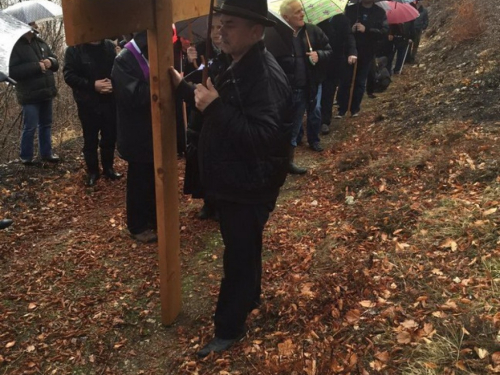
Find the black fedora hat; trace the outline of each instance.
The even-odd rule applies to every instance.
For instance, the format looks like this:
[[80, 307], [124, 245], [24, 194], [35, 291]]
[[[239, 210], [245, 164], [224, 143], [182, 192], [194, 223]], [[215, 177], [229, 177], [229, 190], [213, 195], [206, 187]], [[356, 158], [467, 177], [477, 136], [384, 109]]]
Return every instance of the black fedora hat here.
[[267, 0], [225, 0], [220, 7], [214, 7], [214, 11], [218, 12], [218, 13], [230, 15], [251, 20], [268, 27], [275, 26], [276, 22], [267, 18], [268, 11]]

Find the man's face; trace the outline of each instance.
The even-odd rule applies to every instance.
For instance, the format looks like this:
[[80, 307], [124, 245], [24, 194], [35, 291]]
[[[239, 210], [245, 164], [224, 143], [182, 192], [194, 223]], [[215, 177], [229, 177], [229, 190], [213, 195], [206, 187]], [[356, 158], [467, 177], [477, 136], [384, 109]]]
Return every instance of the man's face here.
[[289, 8], [286, 14], [283, 15], [283, 17], [289, 24], [293, 29], [297, 30], [304, 26], [305, 22], [304, 23], [304, 18], [305, 14], [302, 5], [299, 1], [298, 1], [291, 3]]
[[367, 6], [368, 6], [368, 7], [373, 5], [374, 4], [374, 0], [362, 0], [362, 5]]
[[221, 48], [221, 33], [220, 31], [222, 26], [221, 21], [221, 16], [219, 15], [214, 15], [213, 20], [212, 18], [211, 35], [211, 39], [213, 43], [217, 48]]
[[237, 61], [256, 43], [258, 42], [261, 36], [261, 25], [252, 24], [251, 22], [245, 19], [233, 16], [223, 14], [221, 17], [221, 21], [222, 27], [220, 28], [221, 40], [221, 46], [222, 51], [232, 56]]

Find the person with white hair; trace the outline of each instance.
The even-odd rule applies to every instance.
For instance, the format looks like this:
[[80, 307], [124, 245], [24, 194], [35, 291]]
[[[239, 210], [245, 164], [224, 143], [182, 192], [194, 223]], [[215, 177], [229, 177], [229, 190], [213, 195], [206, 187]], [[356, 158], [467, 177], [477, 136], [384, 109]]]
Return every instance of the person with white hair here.
[[293, 162], [294, 149], [301, 142], [303, 134], [302, 125], [304, 113], [307, 113], [307, 140], [311, 149], [317, 152], [323, 151], [319, 136], [321, 128], [321, 109], [320, 105], [321, 95], [320, 85], [326, 76], [326, 70], [330, 67], [332, 51], [327, 37], [321, 29], [313, 24], [305, 23], [304, 18], [304, 10], [300, 0], [284, 0], [280, 7], [280, 14], [293, 29], [293, 33], [286, 42], [289, 46], [289, 52], [279, 56], [275, 56], [278, 62], [285, 72], [290, 82], [293, 92], [293, 108], [294, 118], [291, 142], [292, 147], [290, 156], [289, 173], [294, 174], [306, 174], [306, 169], [297, 167]]

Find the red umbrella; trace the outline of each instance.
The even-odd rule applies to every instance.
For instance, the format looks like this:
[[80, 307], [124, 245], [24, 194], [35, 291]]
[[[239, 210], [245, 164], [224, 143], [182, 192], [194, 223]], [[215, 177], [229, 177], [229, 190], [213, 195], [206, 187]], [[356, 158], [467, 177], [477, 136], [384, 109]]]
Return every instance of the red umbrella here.
[[375, 4], [379, 6], [386, 11], [387, 19], [389, 24], [399, 24], [411, 21], [415, 19], [419, 16], [419, 11], [409, 4], [392, 1], [380, 1]]

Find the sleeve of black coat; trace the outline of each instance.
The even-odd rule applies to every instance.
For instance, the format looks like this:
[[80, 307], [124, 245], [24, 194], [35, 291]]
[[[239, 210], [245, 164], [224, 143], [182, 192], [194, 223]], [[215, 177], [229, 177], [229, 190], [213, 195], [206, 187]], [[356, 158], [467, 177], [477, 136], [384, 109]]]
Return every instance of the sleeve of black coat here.
[[[113, 87], [113, 92], [117, 101], [131, 108], [143, 108], [151, 104], [149, 79], [148, 81], [142, 76], [143, 72], [133, 56], [129, 59], [134, 61], [133, 62], [129, 62], [123, 57], [125, 53], [130, 54], [132, 53], [128, 51], [123, 51], [115, 60], [111, 76]], [[137, 64], [135, 67], [130, 64]]]
[[51, 62], [51, 66], [49, 69], [54, 72], [57, 72], [59, 68], [59, 64], [57, 56], [53, 53], [48, 45], [44, 42], [46, 45], [48, 53], [48, 58]]
[[348, 56], [357, 56], [358, 54], [356, 46], [356, 41], [348, 18], [344, 15], [339, 23], [339, 32], [345, 39], [345, 54]]
[[95, 82], [92, 82], [88, 79], [82, 75], [82, 63], [80, 60], [80, 55], [77, 50], [78, 47], [68, 47], [65, 52], [64, 64], [63, 69], [63, 73], [65, 82], [73, 89], [85, 90], [86, 91], [91, 91], [95, 90]]
[[317, 68], [324, 71], [329, 68], [332, 58], [333, 53], [328, 38], [324, 32], [318, 27], [314, 25], [314, 31], [316, 39], [315, 45], [316, 44], [313, 48], [318, 54], [319, 59], [317, 64]]
[[27, 62], [23, 59], [17, 45], [16, 45], [12, 51], [9, 66], [9, 76], [13, 79], [17, 81], [24, 81], [35, 77], [42, 73], [41, 67], [39, 62], [35, 61], [31, 61]]
[[256, 155], [260, 157], [260, 153], [266, 154], [276, 146], [276, 141], [280, 126], [284, 121], [282, 109], [289, 108], [289, 101], [291, 93], [288, 83], [281, 84], [272, 79], [262, 77], [257, 78], [251, 92], [245, 97], [245, 109], [225, 102], [219, 97], [212, 102], [205, 110], [203, 114], [209, 124], [220, 134], [233, 142], [235, 149], [239, 149], [242, 155], [248, 155], [250, 161]]

